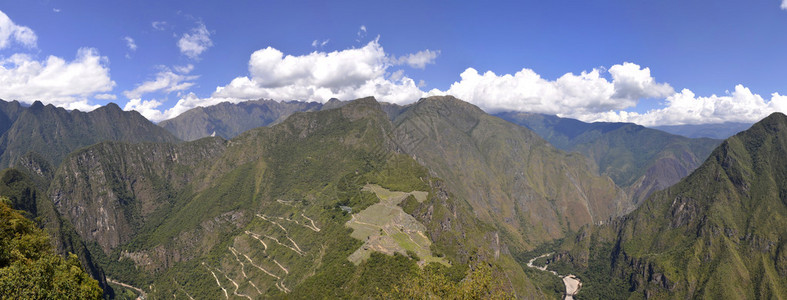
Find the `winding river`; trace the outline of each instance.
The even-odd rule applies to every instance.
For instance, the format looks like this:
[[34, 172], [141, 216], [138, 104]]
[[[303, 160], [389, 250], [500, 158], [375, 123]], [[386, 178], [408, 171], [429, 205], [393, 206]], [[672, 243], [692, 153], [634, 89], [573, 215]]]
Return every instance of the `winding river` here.
[[532, 259], [528, 262], [527, 267], [533, 268], [552, 273], [556, 276], [561, 277], [566, 289], [564, 300], [572, 300], [581, 287], [581, 282], [576, 276], [571, 274], [563, 276], [554, 271], [548, 270], [546, 265], [542, 267], [537, 266], [533, 265], [534, 261], [540, 258], [549, 256], [554, 253], [547, 253]]

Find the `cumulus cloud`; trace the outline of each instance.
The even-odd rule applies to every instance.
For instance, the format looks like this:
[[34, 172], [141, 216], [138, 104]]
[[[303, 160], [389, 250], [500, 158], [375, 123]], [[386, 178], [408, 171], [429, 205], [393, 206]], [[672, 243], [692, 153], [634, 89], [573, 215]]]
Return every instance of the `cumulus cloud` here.
[[145, 94], [162, 91], [168, 93], [176, 91], [182, 91], [187, 89], [194, 85], [193, 80], [196, 80], [199, 76], [185, 75], [193, 69], [193, 65], [189, 65], [184, 67], [175, 67], [179, 73], [176, 73], [166, 67], [160, 67], [163, 69], [157, 73], [155, 79], [144, 82], [138, 85], [133, 89], [128, 91], [124, 91], [124, 94], [127, 98], [132, 99], [139, 98]]
[[97, 50], [90, 48], [80, 48], [77, 53], [76, 58], [70, 62], [55, 56], [49, 56], [45, 61], [38, 61], [26, 54], [15, 54], [8, 58], [0, 60], [0, 98], [7, 100], [17, 100], [30, 104], [36, 100], [70, 109], [91, 110], [98, 106], [89, 104], [87, 98], [98, 93], [110, 92], [116, 84], [110, 78], [107, 58], [99, 55]]
[[32, 48], [36, 47], [37, 40], [37, 36], [33, 30], [28, 27], [18, 25], [13, 22], [4, 12], [0, 11], [0, 49], [6, 48], [14, 42], [18, 43], [26, 47]]
[[174, 117], [187, 110], [199, 106], [207, 106], [225, 102], [235, 103], [252, 99], [300, 100], [324, 102], [331, 98], [352, 99], [374, 95], [378, 100], [395, 103], [409, 103], [419, 99], [425, 95], [413, 79], [406, 77], [401, 70], [389, 72], [393, 58], [387, 54], [376, 39], [363, 47], [330, 52], [314, 52], [300, 56], [286, 55], [277, 49], [269, 47], [255, 51], [249, 58], [249, 75], [235, 78], [227, 85], [218, 87], [210, 97], [202, 98], [190, 93], [181, 99], [171, 108], [164, 111], [158, 110], [162, 102], [154, 100], [143, 100], [136, 94], [128, 94], [129, 98], [139, 100], [127, 105], [128, 109], [136, 109], [155, 122]]
[[152, 121], [157, 122], [162, 120], [169, 119], [161, 111], [156, 109], [162, 105], [162, 103], [156, 100], [142, 100], [139, 98], [134, 99], [130, 99], [125, 105], [123, 109], [127, 111], [134, 110], [138, 112], [148, 119]]
[[553, 81], [545, 79], [531, 69], [523, 69], [513, 74], [498, 75], [490, 71], [481, 74], [473, 68], [466, 69], [460, 76], [461, 80], [452, 84], [447, 91], [433, 90], [429, 94], [449, 94], [473, 103], [486, 110], [492, 112], [511, 110], [563, 115], [575, 118], [612, 110], [620, 110], [636, 106], [641, 98], [666, 97], [674, 91], [667, 83], [657, 83], [648, 70], [630, 62], [610, 67], [611, 81], [602, 76], [603, 70], [597, 69], [579, 74], [567, 73]]
[[427, 49], [422, 51], [397, 58], [392, 59], [392, 63], [398, 65], [405, 64], [413, 68], [424, 69], [427, 64], [434, 64], [435, 60], [440, 53], [440, 50], [434, 51]]
[[177, 43], [181, 53], [192, 59], [198, 59], [201, 54], [214, 44], [212, 43], [210, 37], [210, 33], [203, 23], [199, 23], [197, 27], [193, 28], [189, 33], [184, 33]]
[[690, 89], [685, 89], [666, 98], [666, 105], [661, 108], [650, 110], [642, 114], [634, 112], [620, 111], [616, 112], [612, 111], [586, 117], [588, 121], [601, 121], [632, 122], [646, 126], [665, 125], [702, 124], [733, 122], [753, 123], [765, 117], [774, 112], [787, 112], [787, 97], [774, 92], [769, 100], [755, 93], [742, 85], [736, 85], [734, 90], [723, 96], [712, 95], [708, 97], [697, 96]]
[[781, 7], [782, 10], [787, 10], [787, 0], [782, 0]]
[[385, 78], [386, 70], [390, 67], [389, 58], [378, 41], [374, 40], [363, 47], [331, 52], [314, 52], [300, 56], [285, 55], [277, 49], [270, 47], [256, 51], [252, 54], [249, 63], [250, 76], [238, 77], [226, 86], [217, 88], [214, 97], [229, 98], [269, 98], [285, 100], [294, 99], [314, 101], [325, 101], [331, 98], [350, 99], [372, 95], [381, 100], [398, 103], [417, 100], [423, 93], [417, 87], [412, 79], [402, 76], [391, 81]]

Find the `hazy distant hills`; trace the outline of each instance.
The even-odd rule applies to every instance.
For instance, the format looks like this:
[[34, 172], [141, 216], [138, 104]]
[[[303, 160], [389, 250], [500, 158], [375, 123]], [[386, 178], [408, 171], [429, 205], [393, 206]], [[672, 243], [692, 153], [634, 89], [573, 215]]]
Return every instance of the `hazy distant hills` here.
[[629, 123], [609, 123], [605, 122], [587, 123], [572, 119], [540, 114], [514, 112], [498, 113], [496, 116], [532, 129], [556, 147], [568, 151], [576, 151], [594, 160], [598, 166], [601, 173], [610, 176], [618, 185], [626, 190], [633, 203], [639, 203], [652, 193], [670, 186], [687, 175], [703, 162], [720, 141], [706, 138], [692, 139]]
[[222, 137], [226, 139], [232, 138], [247, 130], [258, 127], [267, 126], [281, 121], [296, 111], [311, 111], [320, 110], [323, 104], [315, 102], [302, 102], [298, 101], [282, 102], [271, 100], [245, 101], [237, 104], [226, 102], [211, 106], [193, 108], [174, 118], [160, 122], [159, 125], [183, 140], [190, 141], [213, 135]]
[[728, 123], [710, 124], [669, 125], [661, 126], [653, 126], [652, 128], [675, 134], [693, 138], [699, 138], [704, 137], [718, 139], [725, 139], [741, 131], [748, 129], [753, 124], [749, 123], [745, 123], [727, 122]]
[[608, 297], [627, 298], [630, 291], [638, 297], [729, 299], [777, 299], [787, 297], [787, 230], [787, 146], [787, 117], [780, 113], [775, 113], [746, 130], [724, 141], [698, 169], [674, 186], [654, 194], [634, 212], [614, 224], [580, 232], [575, 240], [569, 238], [563, 248], [572, 250], [561, 255], [563, 262], [573, 262], [574, 271], [583, 270], [587, 283], [585, 293], [586, 297]]

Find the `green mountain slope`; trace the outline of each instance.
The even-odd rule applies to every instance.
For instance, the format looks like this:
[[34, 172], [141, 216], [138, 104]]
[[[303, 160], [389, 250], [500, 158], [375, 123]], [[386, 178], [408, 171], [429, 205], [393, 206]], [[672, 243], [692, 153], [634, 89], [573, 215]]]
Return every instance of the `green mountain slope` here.
[[[472, 260], [491, 263], [498, 286], [520, 296], [545, 297], [526, 277], [518, 263], [502, 248], [495, 228], [476, 219], [465, 201], [457, 201], [443, 181], [433, 176], [408, 155], [403, 154], [392, 139], [394, 127], [381, 106], [372, 97], [349, 102], [336, 109], [294, 114], [278, 125], [250, 130], [229, 141], [215, 138], [180, 144], [145, 144], [103, 143], [83, 149], [69, 156], [57, 170], [48, 192], [62, 213], [72, 219], [77, 230], [88, 242], [94, 242], [96, 255], [113, 278], [145, 289], [150, 297], [265, 297], [294, 297], [365, 298], [379, 295], [400, 281], [418, 275], [418, 265], [430, 260], [445, 262], [433, 268], [454, 282], [463, 279]], [[386, 204], [383, 210], [396, 213], [384, 223], [365, 225], [365, 218], [376, 215], [375, 206], [388, 190], [419, 195]], [[374, 231], [366, 235], [382, 242], [368, 244], [353, 232], [358, 225]], [[366, 244], [373, 250], [359, 260], [350, 257]], [[363, 188], [374, 183], [381, 188], [373, 193]]]
[[8, 102], [0, 99], [0, 134], [5, 133], [17, 119], [21, 113], [25, 109], [18, 101], [14, 101]]
[[23, 109], [9, 129], [0, 136], [0, 166], [7, 167], [14, 166], [18, 158], [30, 152], [36, 152], [45, 160], [56, 166], [69, 153], [79, 148], [97, 143], [106, 140], [115, 140], [131, 142], [176, 142], [177, 138], [149, 121], [136, 112], [124, 112], [114, 102], [90, 112], [70, 111], [50, 105], [45, 106], [40, 102], [36, 101], [30, 107]]
[[635, 206], [654, 192], [671, 186], [689, 174], [701, 164], [710, 153], [721, 141], [705, 138], [692, 139], [629, 123], [609, 123], [603, 122], [587, 123], [576, 120], [547, 115], [515, 112], [508, 112], [495, 115], [511, 122], [530, 128], [558, 148], [567, 151], [578, 152], [594, 160], [598, 166], [600, 173], [611, 177], [617, 185], [625, 189]]
[[596, 175], [591, 162], [580, 154], [567, 154], [553, 147], [532, 131], [489, 115], [475, 106], [452, 97], [429, 97], [421, 100], [399, 115], [395, 122], [394, 139], [402, 149], [445, 181], [447, 186], [458, 198], [468, 202], [479, 219], [494, 224], [501, 232], [500, 239], [507, 245], [505, 251], [515, 252], [529, 250], [536, 245], [562, 237], [567, 233], [587, 224], [602, 222], [627, 210], [625, 195], [609, 178]]
[[[746, 130], [728, 139], [713, 151], [709, 159], [689, 176], [670, 188], [653, 194], [642, 206], [615, 224], [582, 232], [562, 247], [568, 251], [561, 255], [564, 262], [571, 262], [575, 268], [584, 272], [590, 282], [584, 294], [588, 297], [595, 297], [616, 288], [620, 291], [631, 290], [634, 297], [729, 299], [754, 299], [763, 298], [782, 299], [787, 297], [787, 230], [787, 162], [787, 117], [779, 113], [775, 113]], [[606, 285], [604, 277], [618, 278], [616, 285]]]

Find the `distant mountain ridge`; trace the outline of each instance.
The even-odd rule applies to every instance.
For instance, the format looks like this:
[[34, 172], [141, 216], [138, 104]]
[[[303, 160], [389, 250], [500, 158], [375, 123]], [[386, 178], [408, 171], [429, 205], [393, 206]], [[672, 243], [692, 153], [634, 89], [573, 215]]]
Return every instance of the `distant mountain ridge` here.
[[[229, 140], [250, 129], [278, 124], [295, 112], [317, 111], [338, 108], [348, 103], [348, 101], [343, 101], [333, 98], [326, 102], [280, 101], [261, 99], [236, 103], [224, 102], [210, 106], [193, 108], [174, 118], [163, 121], [158, 124], [182, 140], [191, 141], [210, 136], [219, 136]], [[391, 119], [401, 113], [406, 106], [380, 102], [381, 107]]]
[[725, 122], [727, 123], [709, 124], [700, 124], [674, 125], [652, 126], [651, 128], [660, 130], [674, 134], [685, 136], [691, 138], [700, 138], [704, 137], [718, 139], [725, 139], [730, 137], [741, 131], [745, 130], [751, 127], [752, 123]]
[[174, 118], [160, 122], [159, 125], [184, 141], [190, 141], [213, 135], [219, 136], [227, 139], [232, 138], [249, 129], [275, 124], [297, 111], [311, 111], [320, 110], [324, 105], [320, 103], [295, 101], [283, 102], [262, 99], [237, 103], [225, 102], [210, 106], [193, 108]]
[[686, 176], [703, 162], [711, 152], [721, 141], [706, 138], [692, 139], [629, 123], [613, 123], [603, 122], [587, 123], [572, 119], [540, 114], [516, 112], [497, 113], [497, 116], [514, 123], [524, 126], [533, 130], [556, 147], [565, 151], [576, 151], [593, 159], [598, 166], [600, 173], [610, 176], [618, 185], [626, 190], [633, 203], [637, 205], [652, 193], [670, 186]]

